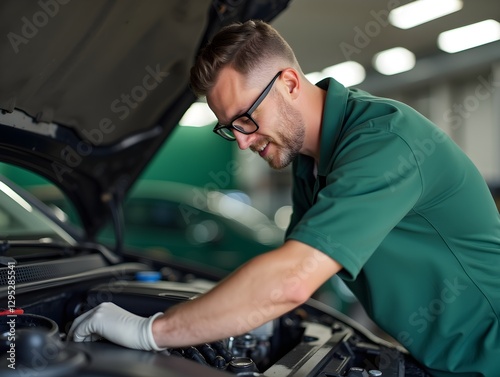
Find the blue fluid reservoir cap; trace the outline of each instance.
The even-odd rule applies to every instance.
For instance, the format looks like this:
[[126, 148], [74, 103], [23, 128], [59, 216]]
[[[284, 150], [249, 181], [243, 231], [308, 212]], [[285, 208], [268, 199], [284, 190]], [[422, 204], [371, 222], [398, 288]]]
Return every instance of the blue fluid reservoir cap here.
[[161, 280], [161, 273], [158, 271], [140, 271], [138, 272], [137, 272], [135, 277], [137, 281], [148, 282], [156, 282]]

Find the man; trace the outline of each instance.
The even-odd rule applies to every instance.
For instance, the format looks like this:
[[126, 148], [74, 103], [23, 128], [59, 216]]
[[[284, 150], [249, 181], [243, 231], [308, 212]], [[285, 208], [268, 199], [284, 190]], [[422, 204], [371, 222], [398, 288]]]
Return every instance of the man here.
[[284, 246], [251, 260], [202, 297], [179, 305], [147, 319], [134, 316], [111, 304], [104, 304], [76, 319], [70, 333], [77, 341], [87, 340], [94, 333], [126, 346], [143, 349], [156, 349], [191, 345], [241, 334], [261, 324], [245, 320], [255, 309], [262, 306], [262, 323], [282, 315], [305, 301], [328, 279], [337, 273], [344, 279], [379, 326], [396, 338], [435, 376], [498, 376], [500, 292], [500, 217], [486, 184], [470, 160], [442, 131], [412, 109], [396, 101], [374, 97], [360, 90], [347, 89], [331, 78], [314, 85], [307, 81], [290, 47], [272, 27], [262, 22], [251, 21], [225, 27], [201, 53], [191, 73], [193, 91], [206, 97], [219, 122], [214, 131], [226, 139], [236, 141], [241, 149], [249, 148], [267, 161], [272, 168], [281, 169], [293, 162], [293, 214]]

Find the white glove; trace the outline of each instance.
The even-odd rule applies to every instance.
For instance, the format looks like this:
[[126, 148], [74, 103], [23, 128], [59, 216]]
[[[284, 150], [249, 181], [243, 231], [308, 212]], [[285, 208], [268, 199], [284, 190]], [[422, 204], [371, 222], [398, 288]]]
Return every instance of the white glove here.
[[68, 339], [72, 339], [76, 342], [92, 341], [96, 338], [91, 335], [97, 335], [119, 345], [133, 349], [162, 351], [165, 348], [159, 348], [154, 340], [152, 332], [152, 324], [155, 318], [163, 314], [160, 312], [148, 318], [140, 317], [125, 310], [110, 302], [105, 302], [76, 318], [71, 327], [68, 334]]

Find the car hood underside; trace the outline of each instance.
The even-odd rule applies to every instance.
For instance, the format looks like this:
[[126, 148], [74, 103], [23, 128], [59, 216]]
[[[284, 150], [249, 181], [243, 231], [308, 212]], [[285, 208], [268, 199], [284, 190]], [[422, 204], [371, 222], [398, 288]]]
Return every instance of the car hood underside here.
[[53, 0], [27, 1], [1, 1], [0, 46], [0, 160], [29, 169], [56, 183], [70, 198], [79, 212], [88, 235], [94, 236], [109, 215], [109, 208], [121, 203], [127, 191], [195, 99], [189, 88], [189, 71], [200, 48], [212, 34], [230, 22], [258, 18], [268, 21], [286, 7], [288, 0], [274, 1], [148, 0], [93, 0], [87, 1]]

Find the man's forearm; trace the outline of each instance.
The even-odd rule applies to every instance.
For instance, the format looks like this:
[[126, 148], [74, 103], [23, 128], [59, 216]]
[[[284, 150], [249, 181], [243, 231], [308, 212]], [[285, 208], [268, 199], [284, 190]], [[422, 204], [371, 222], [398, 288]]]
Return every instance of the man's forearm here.
[[289, 241], [282, 247], [257, 257], [248, 262], [207, 293], [197, 299], [183, 303], [171, 308], [153, 322], [153, 334], [156, 344], [160, 347], [178, 347], [209, 342], [245, 333], [291, 310], [305, 301], [325, 281], [341, 269], [340, 265], [324, 254], [295, 241]]

